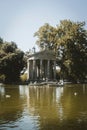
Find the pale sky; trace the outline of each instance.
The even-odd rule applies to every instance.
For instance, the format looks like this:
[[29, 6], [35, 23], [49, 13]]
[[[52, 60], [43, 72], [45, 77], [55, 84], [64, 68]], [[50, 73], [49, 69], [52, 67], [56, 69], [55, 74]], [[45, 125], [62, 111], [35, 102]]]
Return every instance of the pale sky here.
[[38, 31], [39, 27], [43, 26], [45, 23], [49, 23], [50, 25], [55, 26], [59, 24], [60, 20], [69, 19], [76, 22], [79, 21], [81, 21], [79, 22], [85, 21], [87, 25], [87, 0], [0, 0], [0, 37], [2, 37], [4, 41], [8, 41], [9, 42], [13, 41], [16, 42], [16, 43], [21, 50], [26, 51], [33, 48], [33, 46], [37, 47], [35, 43], [36, 41], [36, 37], [33, 36], [36, 31]]

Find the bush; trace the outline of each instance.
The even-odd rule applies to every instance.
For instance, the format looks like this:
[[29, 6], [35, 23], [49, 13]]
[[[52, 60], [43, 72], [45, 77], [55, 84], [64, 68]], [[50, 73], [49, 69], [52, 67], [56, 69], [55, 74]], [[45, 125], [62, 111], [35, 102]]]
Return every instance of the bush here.
[[0, 82], [5, 82], [5, 75], [3, 74], [4, 75], [0, 75]]
[[21, 81], [23, 82], [27, 81], [27, 74], [24, 73], [24, 74], [20, 76]]

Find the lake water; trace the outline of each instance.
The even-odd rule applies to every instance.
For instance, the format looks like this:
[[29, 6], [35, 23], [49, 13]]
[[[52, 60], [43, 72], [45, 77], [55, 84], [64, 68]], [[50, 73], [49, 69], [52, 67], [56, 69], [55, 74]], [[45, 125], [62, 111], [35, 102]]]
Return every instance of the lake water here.
[[58, 87], [38, 86], [18, 85], [0, 85], [0, 130], [87, 130], [87, 85], [85, 84], [74, 84], [72, 85], [65, 85], [62, 87]]

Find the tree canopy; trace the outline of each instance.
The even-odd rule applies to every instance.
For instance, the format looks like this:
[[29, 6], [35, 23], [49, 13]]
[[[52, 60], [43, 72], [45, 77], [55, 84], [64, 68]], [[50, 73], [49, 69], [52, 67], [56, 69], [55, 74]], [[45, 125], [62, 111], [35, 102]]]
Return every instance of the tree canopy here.
[[59, 60], [58, 61], [59, 66], [60, 64], [61, 69], [61, 73], [62, 77], [67, 78], [74, 81], [79, 81], [77, 80], [83, 81], [87, 76], [87, 30], [85, 28], [85, 22], [75, 22], [68, 20], [64, 20], [60, 21], [60, 24], [55, 27], [52, 26], [48, 24], [45, 24], [41, 27], [39, 29], [35, 34], [34, 36], [37, 36], [38, 39], [36, 43], [40, 48], [42, 51], [45, 47], [47, 48], [55, 51], [56, 55], [56, 56]]
[[42, 51], [44, 49], [47, 48], [52, 50], [54, 47], [54, 45], [56, 41], [55, 37], [56, 35], [56, 28], [53, 27], [47, 23], [43, 26], [41, 27], [40, 27], [38, 31], [33, 35], [38, 37], [38, 41], [37, 39], [36, 43]]
[[6, 42], [0, 42], [0, 76], [3, 76], [1, 77], [5, 79], [1, 79], [5, 81], [3, 82], [14, 82], [19, 80], [20, 73], [24, 66], [24, 58], [23, 60], [24, 52], [20, 50], [19, 50], [16, 44], [17, 43], [11, 42], [12, 43]]

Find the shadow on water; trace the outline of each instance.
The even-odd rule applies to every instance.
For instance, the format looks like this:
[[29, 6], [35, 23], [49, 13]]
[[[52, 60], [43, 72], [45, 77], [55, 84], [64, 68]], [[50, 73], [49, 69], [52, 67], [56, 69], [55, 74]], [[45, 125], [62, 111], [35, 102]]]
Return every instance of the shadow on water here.
[[[0, 129], [3, 129], [1, 128], [8, 130], [12, 129], [17, 130], [21, 129], [22, 130], [32, 130], [83, 130], [81, 129], [87, 130], [87, 85], [83, 84], [74, 84], [72, 85], [68, 84], [70, 85], [66, 85], [63, 87], [58, 87], [38, 86], [25, 86], [21, 85], [17, 86], [9, 86], [11, 85], [5, 86], [0, 86]], [[5, 96], [8, 95], [7, 97]]]

